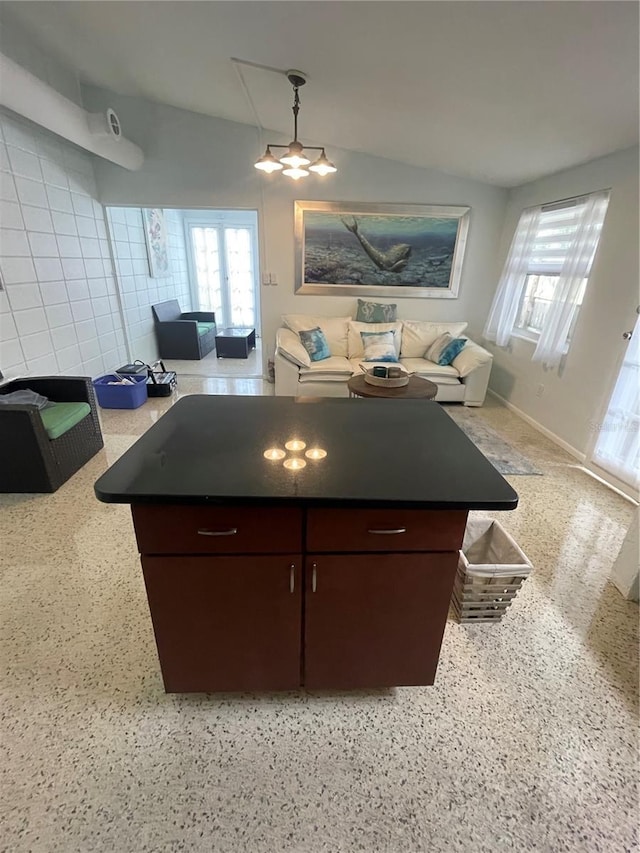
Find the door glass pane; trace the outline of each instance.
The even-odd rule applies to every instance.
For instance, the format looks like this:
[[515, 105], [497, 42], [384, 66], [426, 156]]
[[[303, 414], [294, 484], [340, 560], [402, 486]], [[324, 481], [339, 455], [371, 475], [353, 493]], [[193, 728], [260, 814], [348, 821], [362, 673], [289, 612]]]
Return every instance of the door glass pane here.
[[191, 230], [193, 248], [196, 271], [197, 290], [199, 310], [215, 312], [217, 325], [222, 328], [226, 325], [223, 312], [222, 291], [222, 282], [218, 233], [217, 228], [193, 226]]
[[622, 366], [612, 395], [604, 422], [600, 426], [599, 434], [593, 457], [593, 461], [629, 485], [638, 486], [640, 481], [640, 320], [639, 318], [627, 348]]
[[255, 310], [254, 271], [251, 232], [248, 228], [233, 228], [227, 227], [225, 231], [226, 254], [227, 270], [229, 287], [230, 325], [237, 326], [255, 327]]

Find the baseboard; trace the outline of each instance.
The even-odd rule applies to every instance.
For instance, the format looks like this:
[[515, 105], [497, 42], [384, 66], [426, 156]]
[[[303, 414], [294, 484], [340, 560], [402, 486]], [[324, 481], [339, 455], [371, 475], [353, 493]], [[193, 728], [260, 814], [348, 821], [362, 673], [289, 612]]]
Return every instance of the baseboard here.
[[586, 462], [586, 455], [575, 448], [567, 442], [542, 425], [530, 416], [497, 393], [489, 388], [487, 393], [499, 400], [502, 404], [521, 418], [526, 422], [578, 460], [583, 464]]

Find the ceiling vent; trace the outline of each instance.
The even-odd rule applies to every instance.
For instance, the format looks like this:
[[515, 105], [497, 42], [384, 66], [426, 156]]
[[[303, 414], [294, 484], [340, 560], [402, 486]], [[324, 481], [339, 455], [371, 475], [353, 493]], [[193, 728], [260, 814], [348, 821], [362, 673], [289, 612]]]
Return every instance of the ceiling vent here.
[[120, 140], [122, 135], [122, 130], [119, 118], [113, 109], [109, 108], [104, 112], [88, 114], [87, 119], [90, 132], [96, 136], [109, 137], [115, 140]]

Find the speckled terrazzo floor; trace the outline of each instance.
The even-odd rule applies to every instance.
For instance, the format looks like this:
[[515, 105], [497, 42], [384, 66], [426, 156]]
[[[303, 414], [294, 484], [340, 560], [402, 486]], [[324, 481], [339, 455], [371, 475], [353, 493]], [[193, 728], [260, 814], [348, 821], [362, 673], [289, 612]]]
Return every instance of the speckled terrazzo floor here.
[[[633, 512], [630, 504], [579, 470], [571, 458], [491, 399], [481, 411], [488, 424], [530, 458], [544, 475], [510, 478], [520, 495], [519, 509], [499, 516], [530, 557], [536, 568], [499, 626], [448, 623], [435, 687], [347, 693], [243, 695], [164, 695], [127, 506], [103, 505], [93, 498], [92, 483], [172, 402], [157, 399], [134, 411], [102, 411], [106, 448], [54, 495], [0, 496], [2, 727], [0, 775], [3, 804], [0, 850], [8, 853], [190, 851], [273, 853], [428, 853], [516, 851], [637, 851], [637, 605], [625, 601], [606, 579]], [[273, 389], [260, 380], [181, 378], [180, 393], [270, 393]]]

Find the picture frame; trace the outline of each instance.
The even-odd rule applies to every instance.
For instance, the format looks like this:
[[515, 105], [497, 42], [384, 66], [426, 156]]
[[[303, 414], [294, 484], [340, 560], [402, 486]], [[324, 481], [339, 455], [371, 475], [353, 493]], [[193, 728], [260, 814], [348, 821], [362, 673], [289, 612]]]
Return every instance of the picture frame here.
[[294, 201], [296, 255], [295, 274], [295, 294], [394, 297], [457, 298], [469, 226], [470, 206]]
[[167, 235], [163, 209], [154, 208], [143, 208], [144, 231], [149, 265], [149, 275], [154, 278], [170, 276], [170, 269], [167, 244]]

